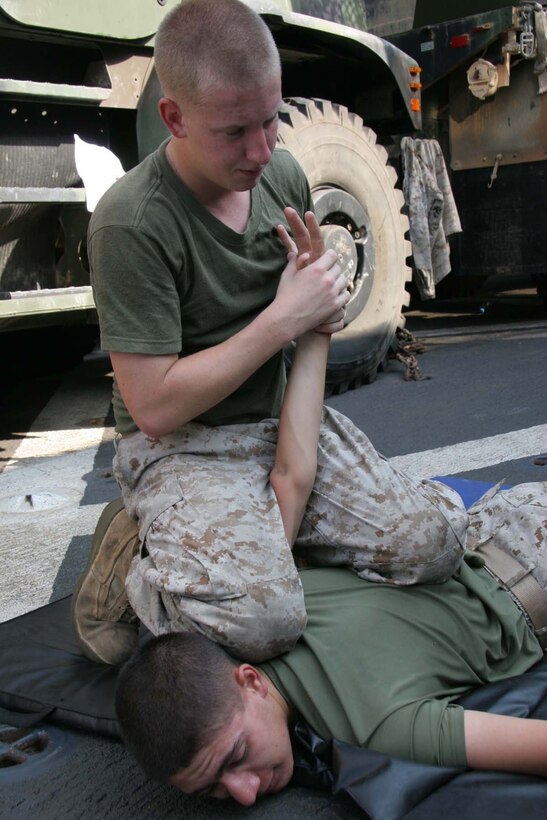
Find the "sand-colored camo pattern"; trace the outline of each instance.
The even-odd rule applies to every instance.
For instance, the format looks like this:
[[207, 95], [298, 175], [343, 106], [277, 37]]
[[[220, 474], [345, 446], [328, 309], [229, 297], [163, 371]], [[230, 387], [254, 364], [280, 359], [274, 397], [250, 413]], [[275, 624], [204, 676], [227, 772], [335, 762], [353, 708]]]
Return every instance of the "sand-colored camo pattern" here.
[[502, 490], [498, 484], [480, 498], [469, 510], [469, 525], [467, 537], [468, 549], [476, 550], [483, 544], [490, 543], [509, 554], [531, 573], [543, 590], [547, 593], [547, 482], [535, 482], [522, 484]]
[[[138, 432], [119, 440], [114, 467], [128, 513], [137, 520], [144, 550], [132, 563], [127, 582], [128, 597], [139, 618], [154, 634], [191, 629], [197, 630], [228, 648], [234, 654], [256, 662], [291, 648], [305, 627], [305, 606], [294, 558], [285, 537], [282, 521], [269, 478], [275, 452], [277, 421], [270, 420], [259, 423], [212, 428], [193, 423], [157, 440]], [[398, 584], [433, 583], [446, 579], [457, 569], [463, 553], [468, 517], [459, 494], [440, 482], [413, 478], [394, 469], [373, 447], [366, 436], [343, 415], [325, 407], [318, 456], [318, 473], [295, 548], [296, 555], [316, 565], [348, 565], [364, 579]]]

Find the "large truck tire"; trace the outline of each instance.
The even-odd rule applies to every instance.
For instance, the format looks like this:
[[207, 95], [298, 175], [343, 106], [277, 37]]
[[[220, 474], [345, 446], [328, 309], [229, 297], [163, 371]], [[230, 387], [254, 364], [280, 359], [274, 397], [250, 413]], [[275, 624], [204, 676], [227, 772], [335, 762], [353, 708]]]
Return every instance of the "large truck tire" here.
[[348, 278], [351, 295], [347, 310], [347, 326], [332, 338], [327, 371], [327, 388], [329, 393], [339, 393], [372, 381], [385, 363], [397, 329], [404, 324], [400, 309], [410, 303], [405, 284], [412, 276], [406, 260], [411, 254], [410, 244], [405, 238], [408, 228], [408, 218], [401, 213], [404, 203], [402, 191], [396, 188], [397, 176], [395, 169], [387, 165], [387, 151], [376, 143], [376, 134], [363, 124], [362, 119], [342, 106], [324, 100], [292, 98], [282, 112], [277, 144], [289, 150], [302, 166], [309, 180], [318, 219], [321, 225], [340, 226], [348, 230], [353, 238]]

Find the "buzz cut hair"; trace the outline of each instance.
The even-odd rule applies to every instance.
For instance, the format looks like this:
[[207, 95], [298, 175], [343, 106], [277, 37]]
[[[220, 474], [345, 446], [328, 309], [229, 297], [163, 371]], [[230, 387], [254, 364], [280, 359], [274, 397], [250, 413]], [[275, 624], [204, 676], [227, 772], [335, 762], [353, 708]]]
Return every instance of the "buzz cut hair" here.
[[115, 702], [119, 730], [127, 748], [148, 775], [162, 782], [169, 782], [170, 777], [188, 766], [199, 751], [217, 737], [243, 707], [241, 696], [232, 672], [239, 663], [229, 656], [223, 648], [198, 633], [170, 633], [151, 639], [142, 646], [122, 668], [118, 677]]
[[183, 0], [166, 15], [159, 27], [155, 42], [155, 66], [164, 94], [180, 104], [200, 105], [206, 99], [208, 90], [224, 85], [246, 88], [262, 84], [273, 76], [281, 76], [281, 66], [279, 53], [269, 28], [257, 13], [240, 0]]

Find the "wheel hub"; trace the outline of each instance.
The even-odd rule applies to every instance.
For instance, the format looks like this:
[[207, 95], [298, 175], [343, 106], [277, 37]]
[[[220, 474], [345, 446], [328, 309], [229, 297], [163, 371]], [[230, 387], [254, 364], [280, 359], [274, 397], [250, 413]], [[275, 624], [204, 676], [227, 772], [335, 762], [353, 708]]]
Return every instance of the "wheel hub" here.
[[348, 287], [352, 288], [357, 268], [358, 262], [357, 251], [354, 243], [353, 238], [347, 229], [338, 225], [328, 225], [321, 225], [325, 248], [334, 250], [338, 257], [343, 272], [345, 276]]
[[369, 218], [364, 208], [356, 198], [346, 191], [332, 186], [323, 186], [312, 191], [316, 215], [325, 238], [326, 246], [335, 250], [339, 257], [351, 296], [347, 308], [347, 324], [360, 314], [369, 297], [373, 283], [375, 267], [375, 250], [373, 238], [369, 228]]

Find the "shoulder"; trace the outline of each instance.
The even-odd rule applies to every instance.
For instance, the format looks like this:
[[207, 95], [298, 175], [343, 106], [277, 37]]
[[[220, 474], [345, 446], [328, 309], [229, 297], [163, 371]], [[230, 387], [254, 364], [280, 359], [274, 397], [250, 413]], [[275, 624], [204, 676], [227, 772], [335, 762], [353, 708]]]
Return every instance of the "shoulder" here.
[[149, 205], [163, 185], [163, 173], [158, 149], [133, 168], [126, 173], [105, 192], [99, 201], [90, 221], [90, 235], [101, 228], [109, 226], [136, 227], [140, 225]]
[[290, 204], [300, 210], [305, 210], [311, 207], [311, 195], [307, 179], [301, 167], [291, 153], [285, 149], [275, 149], [271, 159], [263, 174], [261, 181], [261, 187], [265, 194], [273, 199], [281, 207]]
[[292, 181], [301, 181], [306, 179], [304, 172], [295, 158], [288, 150], [284, 149], [276, 148], [273, 153], [270, 162], [264, 172], [264, 177], [273, 181], [281, 181], [285, 182]]

